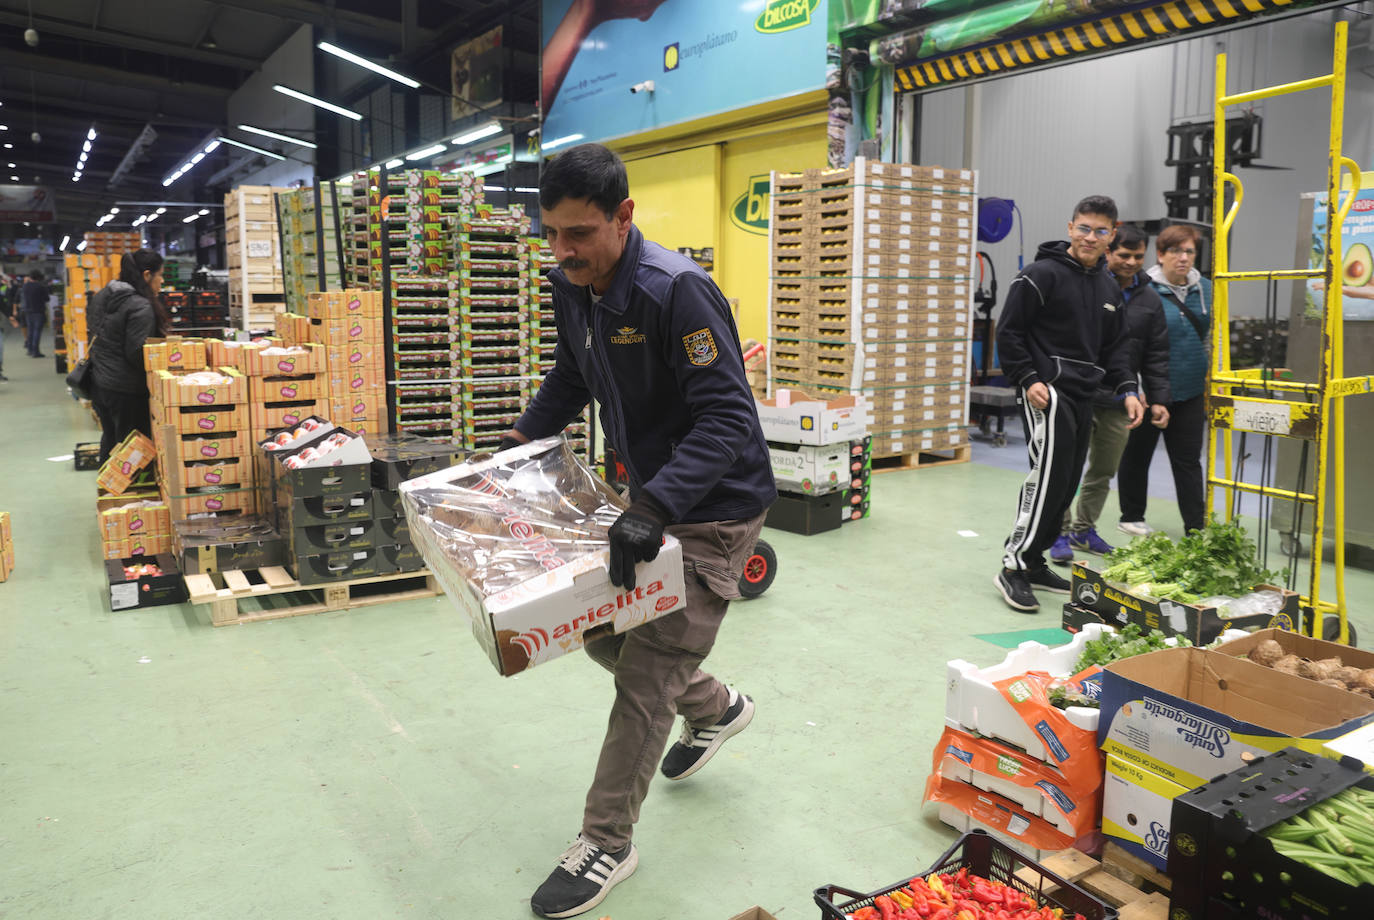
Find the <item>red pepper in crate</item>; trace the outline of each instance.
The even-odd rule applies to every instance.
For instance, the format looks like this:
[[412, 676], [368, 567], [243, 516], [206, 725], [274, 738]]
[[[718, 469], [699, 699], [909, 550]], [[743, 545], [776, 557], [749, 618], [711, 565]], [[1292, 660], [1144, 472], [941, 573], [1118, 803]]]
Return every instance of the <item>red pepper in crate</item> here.
[[897, 920], [898, 909], [896, 904], [888, 895], [880, 895], [875, 900], [874, 904], [878, 909], [881, 920]]

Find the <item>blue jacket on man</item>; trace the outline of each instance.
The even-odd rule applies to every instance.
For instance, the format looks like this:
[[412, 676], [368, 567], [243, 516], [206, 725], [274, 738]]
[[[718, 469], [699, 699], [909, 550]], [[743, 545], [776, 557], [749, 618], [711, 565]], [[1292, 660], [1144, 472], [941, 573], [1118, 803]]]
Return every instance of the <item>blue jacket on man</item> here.
[[531, 440], [557, 434], [581, 412], [591, 397], [598, 402], [606, 440], [624, 458], [633, 496], [645, 491], [679, 523], [744, 519], [760, 514], [777, 498], [767, 448], [745, 372], [736, 329], [727, 301], [707, 274], [694, 262], [644, 238], [638, 227], [631, 226], [611, 285], [595, 303], [589, 288], [573, 285], [559, 268], [550, 270], [558, 335], [554, 366], [515, 428]]

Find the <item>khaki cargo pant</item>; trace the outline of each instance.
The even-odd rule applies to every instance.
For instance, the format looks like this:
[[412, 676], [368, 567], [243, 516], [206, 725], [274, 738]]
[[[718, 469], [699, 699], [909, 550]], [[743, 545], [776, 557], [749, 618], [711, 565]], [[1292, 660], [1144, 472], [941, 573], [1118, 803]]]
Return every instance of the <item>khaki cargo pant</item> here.
[[616, 693], [594, 780], [586, 798], [582, 833], [594, 843], [614, 853], [628, 844], [650, 783], [664, 753], [677, 714], [699, 729], [715, 723], [728, 708], [727, 686], [699, 668], [712, 646], [731, 599], [740, 597], [738, 583], [744, 563], [755, 547], [765, 516], [747, 520], [674, 525], [665, 529], [680, 541], [683, 550], [687, 605], [684, 609], [621, 634], [601, 637], [585, 644], [588, 655], [614, 675]]

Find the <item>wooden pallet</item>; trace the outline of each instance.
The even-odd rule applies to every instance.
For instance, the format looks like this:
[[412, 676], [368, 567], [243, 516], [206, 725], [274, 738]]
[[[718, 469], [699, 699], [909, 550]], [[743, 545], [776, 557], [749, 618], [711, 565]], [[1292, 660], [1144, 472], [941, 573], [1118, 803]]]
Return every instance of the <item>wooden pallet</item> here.
[[[1063, 850], [1040, 861], [1041, 866], [1099, 898], [1118, 911], [1118, 920], [1168, 920], [1169, 878], [1114, 844], [1107, 843], [1101, 862], [1075, 849]], [[1032, 883], [1041, 876], [1032, 870], [1023, 869], [1028, 881]]]
[[[426, 570], [302, 587], [283, 567], [270, 566], [256, 569], [230, 570], [220, 573], [186, 575], [185, 581], [192, 605], [210, 605], [211, 625], [220, 626], [349, 609], [416, 598], [433, 597], [443, 592], [435, 578]], [[244, 601], [256, 601], [245, 608]]]
[[960, 446], [942, 449], [932, 449], [883, 457], [874, 457], [872, 461], [872, 469], [875, 473], [936, 467], [951, 464], [968, 462], [971, 458], [971, 445], [966, 444]]

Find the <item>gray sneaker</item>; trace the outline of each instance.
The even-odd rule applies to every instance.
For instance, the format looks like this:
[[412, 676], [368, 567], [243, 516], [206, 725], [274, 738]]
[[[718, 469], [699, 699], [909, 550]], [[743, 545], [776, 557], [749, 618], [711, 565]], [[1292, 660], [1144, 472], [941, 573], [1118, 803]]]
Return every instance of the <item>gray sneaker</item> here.
[[1144, 521], [1119, 521], [1118, 530], [1132, 536], [1145, 536], [1155, 530]]

